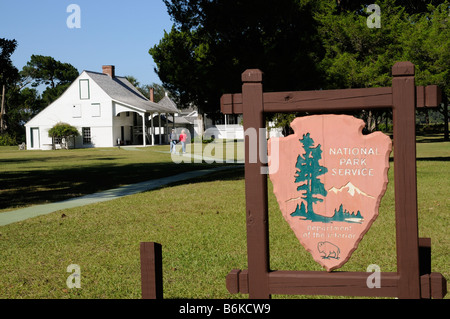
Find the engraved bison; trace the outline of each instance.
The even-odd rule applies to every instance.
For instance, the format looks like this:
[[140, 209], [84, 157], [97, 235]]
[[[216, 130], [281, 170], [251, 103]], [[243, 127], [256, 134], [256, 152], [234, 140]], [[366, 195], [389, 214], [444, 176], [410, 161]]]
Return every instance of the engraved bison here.
[[339, 247], [327, 241], [323, 242], [319, 242], [318, 245], [318, 251], [323, 254], [322, 257], [323, 259], [327, 259], [332, 258], [339, 259], [339, 255], [340, 251]]

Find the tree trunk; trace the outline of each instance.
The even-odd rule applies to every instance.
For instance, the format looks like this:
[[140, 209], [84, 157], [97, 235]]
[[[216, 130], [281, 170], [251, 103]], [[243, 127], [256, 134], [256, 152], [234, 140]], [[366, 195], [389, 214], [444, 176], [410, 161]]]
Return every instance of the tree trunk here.
[[449, 141], [449, 129], [448, 125], [449, 125], [448, 106], [449, 102], [447, 97], [444, 93], [443, 96], [443, 102], [444, 110], [443, 109], [444, 116], [444, 139], [445, 141]]
[[204, 130], [204, 118], [203, 113], [198, 112], [197, 122], [198, 128], [198, 135], [202, 138], [203, 138]]
[[2, 90], [1, 108], [0, 113], [0, 133], [4, 133], [3, 132], [5, 128], [4, 123], [4, 113], [5, 115], [4, 102], [5, 90], [5, 86], [3, 83]]

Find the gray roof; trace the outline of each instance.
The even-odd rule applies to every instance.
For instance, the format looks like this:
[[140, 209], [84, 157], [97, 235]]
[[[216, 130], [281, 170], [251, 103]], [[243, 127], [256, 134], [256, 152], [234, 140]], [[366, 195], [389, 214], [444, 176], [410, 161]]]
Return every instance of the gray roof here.
[[140, 92], [124, 77], [116, 76], [113, 78], [106, 74], [89, 71], [85, 71], [104, 91], [107, 94], [114, 100], [149, 112], [172, 113], [178, 113], [179, 111], [173, 102], [170, 104], [165, 102], [164, 104], [156, 103], [151, 101]]
[[[173, 109], [177, 109], [177, 107], [173, 100], [168, 97], [167, 92], [165, 96], [165, 97], [161, 99], [158, 103], [158, 105], [159, 105]], [[179, 109], [177, 113], [181, 112], [179, 111]]]
[[181, 116], [177, 116], [173, 117], [174, 116], [168, 116], [167, 119], [171, 122], [173, 123], [174, 119], [176, 124], [192, 124], [195, 122], [191, 121], [185, 117]]

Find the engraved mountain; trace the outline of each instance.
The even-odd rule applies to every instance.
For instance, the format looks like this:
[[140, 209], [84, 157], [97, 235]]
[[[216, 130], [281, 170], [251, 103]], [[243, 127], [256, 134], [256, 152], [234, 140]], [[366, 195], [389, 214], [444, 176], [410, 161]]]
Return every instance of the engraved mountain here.
[[[330, 192], [334, 192], [334, 194], [345, 194], [346, 192], [352, 196], [355, 196], [355, 194], [360, 194], [369, 198], [374, 198], [373, 196], [369, 195], [362, 191], [357, 187], [355, 186], [350, 182], [347, 183], [339, 188], [333, 187], [327, 191]], [[295, 201], [301, 199], [301, 198], [302, 197], [298, 196], [297, 197], [286, 200], [286, 202]]]
[[366, 204], [373, 201], [375, 204], [375, 198], [357, 187], [350, 182], [349, 182], [339, 188], [333, 187], [327, 191], [325, 204], [316, 203], [315, 206], [316, 216], [308, 215], [306, 212], [303, 202], [300, 203], [301, 198], [295, 198], [287, 200], [289, 201], [297, 201], [298, 203], [295, 211], [291, 214], [292, 218], [297, 216], [303, 219], [318, 222], [330, 223], [335, 222], [362, 223], [364, 216], [364, 212], [360, 209]]
[[338, 188], [333, 186], [328, 192], [326, 205], [323, 209], [329, 213], [330, 210], [336, 214], [344, 214], [345, 216], [344, 221], [349, 222], [356, 222], [360, 223], [366, 216], [366, 211], [365, 207], [371, 206], [376, 204], [376, 198], [356, 186], [350, 182], [348, 182], [343, 186]]
[[374, 197], [369, 195], [362, 191], [357, 187], [350, 182], [347, 183], [347, 184], [339, 188], [333, 187], [327, 192], [334, 192], [335, 194], [339, 193], [343, 193], [348, 192], [351, 196], [355, 196], [355, 194], [360, 194], [364, 196], [366, 196], [370, 198], [374, 198]]

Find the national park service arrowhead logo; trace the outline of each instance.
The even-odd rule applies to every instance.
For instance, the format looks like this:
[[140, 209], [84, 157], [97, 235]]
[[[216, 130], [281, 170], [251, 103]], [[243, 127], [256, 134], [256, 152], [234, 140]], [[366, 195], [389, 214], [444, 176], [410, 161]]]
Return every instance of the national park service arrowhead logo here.
[[[286, 137], [272, 138], [268, 142], [269, 158], [269, 174], [281, 212], [300, 242], [312, 255], [315, 260], [329, 271], [341, 267], [349, 258], [378, 215], [378, 210], [381, 199], [385, 192], [388, 180], [389, 157], [392, 147], [391, 139], [380, 131], [363, 136], [364, 121], [347, 115], [314, 115], [297, 118], [290, 124], [295, 133]], [[278, 156], [272, 152], [279, 152]]]

